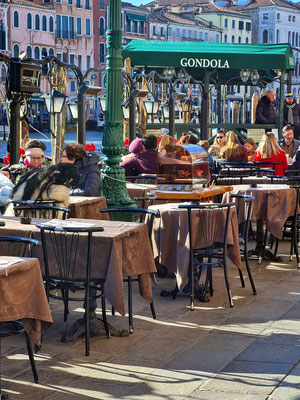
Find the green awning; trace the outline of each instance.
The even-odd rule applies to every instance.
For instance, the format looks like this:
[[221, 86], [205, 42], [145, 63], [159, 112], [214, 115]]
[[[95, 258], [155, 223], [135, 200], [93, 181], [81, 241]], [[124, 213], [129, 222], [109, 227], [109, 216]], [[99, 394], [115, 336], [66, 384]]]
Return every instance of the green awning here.
[[295, 65], [294, 55], [290, 44], [240, 44], [218, 43], [196, 42], [173, 42], [157, 41], [133, 40], [124, 47], [122, 52], [123, 58], [130, 57], [132, 66], [137, 67], [148, 67], [153, 70], [153, 69], [171, 66], [177, 68], [187, 68], [190, 70], [209, 69], [213, 70], [217, 69], [222, 71], [248, 69], [269, 70], [294, 69]]
[[130, 13], [126, 13], [127, 18], [130, 20], [131, 20], [139, 22], [147, 22], [147, 20], [145, 16], [143, 15], [134, 14]]

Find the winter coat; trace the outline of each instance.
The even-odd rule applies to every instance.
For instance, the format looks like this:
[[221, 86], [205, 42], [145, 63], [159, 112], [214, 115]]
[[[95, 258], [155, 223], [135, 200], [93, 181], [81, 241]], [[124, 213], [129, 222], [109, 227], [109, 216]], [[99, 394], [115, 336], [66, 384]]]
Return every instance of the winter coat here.
[[[291, 157], [295, 157], [294, 156], [296, 152], [300, 146], [300, 141], [295, 139], [293, 139], [294, 145]], [[278, 139], [278, 143], [282, 150], [283, 149], [284, 151], [283, 145], [284, 147], [284, 138], [283, 138], [279, 140]]]
[[294, 128], [294, 137], [299, 140], [300, 138], [300, 104], [296, 103], [294, 99], [294, 103], [292, 103], [296, 105], [292, 108], [293, 118], [293, 123], [292, 125], [288, 119], [289, 109], [287, 106], [287, 105], [286, 101], [284, 105], [283, 122], [284, 126], [288, 124], [291, 124]]
[[256, 110], [256, 117], [255, 124], [277, 124], [278, 116], [278, 112], [276, 104], [276, 102], [270, 103], [270, 102], [267, 96], [265, 94], [258, 103]]
[[98, 160], [96, 155], [92, 153], [88, 153], [81, 159], [76, 161], [75, 164], [77, 168], [79, 176], [75, 189], [70, 190], [70, 195], [77, 196], [89, 196], [91, 197], [100, 196], [100, 172], [99, 168], [97, 164]]

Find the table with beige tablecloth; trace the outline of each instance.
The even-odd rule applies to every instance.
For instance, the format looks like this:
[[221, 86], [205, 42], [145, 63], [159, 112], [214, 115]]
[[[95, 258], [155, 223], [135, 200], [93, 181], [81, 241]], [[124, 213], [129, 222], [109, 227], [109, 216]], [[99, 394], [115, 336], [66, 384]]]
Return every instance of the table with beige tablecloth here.
[[[164, 266], [173, 271], [176, 275], [178, 288], [182, 290], [188, 281], [189, 259], [188, 225], [187, 210], [179, 209], [177, 204], [168, 203], [170, 204], [154, 205], [148, 208], [160, 211], [161, 218], [155, 218], [153, 225], [153, 245], [154, 257], [158, 257], [158, 261]], [[228, 256], [237, 267], [241, 269], [241, 261], [238, 237], [238, 231], [236, 211], [232, 206], [230, 213], [230, 218], [228, 230]], [[193, 211], [194, 216], [193, 221], [194, 244], [196, 248], [205, 247], [201, 233], [197, 211]], [[220, 242], [223, 242], [224, 232], [221, 228], [218, 233]], [[225, 227], [226, 210], [224, 210], [224, 223], [219, 225]]]
[[[91, 220], [69, 219], [66, 221], [83, 222], [98, 226], [102, 226], [105, 231], [94, 233], [93, 236], [92, 251], [91, 278], [105, 279], [105, 296], [115, 309], [121, 314], [125, 315], [125, 306], [123, 286], [123, 276], [139, 276], [140, 294], [150, 303], [152, 299], [152, 291], [150, 274], [156, 272], [156, 267], [154, 262], [146, 225], [132, 222], [107, 221]], [[20, 223], [18, 218], [10, 217], [4, 219], [6, 226], [0, 228], [0, 235], [31, 237], [40, 240], [40, 230], [34, 226], [37, 220], [33, 220], [31, 225], [24, 225]], [[76, 277], [80, 278], [85, 276], [86, 257], [86, 243], [85, 238], [80, 237], [79, 245], [82, 249], [79, 253], [78, 264], [83, 267], [79, 269]], [[50, 274], [56, 273], [57, 269], [54, 256], [53, 262], [50, 266]], [[43, 263], [42, 253], [40, 248], [36, 254], [42, 265]]]
[[105, 213], [100, 215], [99, 210], [101, 208], [107, 208], [106, 197], [96, 197], [74, 196], [70, 196], [70, 200], [69, 209], [70, 209], [69, 218], [95, 219], [104, 220], [108, 220], [109, 218], [108, 214]]
[[46, 296], [40, 268], [39, 260], [35, 258], [27, 258], [0, 256], [0, 322], [6, 321], [21, 320], [27, 333], [36, 346], [40, 347], [42, 334], [50, 327], [53, 322]]
[[[252, 187], [248, 185], [237, 185], [233, 186], [232, 194], [246, 194], [254, 196], [251, 219], [252, 221], [260, 220], [264, 222], [268, 231], [277, 238], [281, 239], [283, 227], [285, 222], [288, 217], [294, 215], [295, 208], [296, 194], [295, 189], [291, 188], [287, 185], [279, 185], [273, 184], [271, 185], [257, 185], [257, 187]], [[223, 197], [223, 198], [226, 203], [229, 199], [229, 195], [227, 192]]]

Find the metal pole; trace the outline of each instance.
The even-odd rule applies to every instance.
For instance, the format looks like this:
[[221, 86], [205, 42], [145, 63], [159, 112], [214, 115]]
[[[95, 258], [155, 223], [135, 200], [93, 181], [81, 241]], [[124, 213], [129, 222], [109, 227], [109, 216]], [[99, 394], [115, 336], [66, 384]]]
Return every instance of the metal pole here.
[[136, 135], [136, 115], [135, 98], [134, 96], [130, 95], [129, 100], [129, 139], [130, 143], [135, 139]]
[[279, 93], [280, 98], [278, 123], [277, 125], [278, 127], [278, 137], [279, 139], [282, 138], [283, 119], [284, 103], [284, 81], [286, 70], [282, 70], [281, 72], [280, 81], [280, 95]]
[[77, 95], [78, 116], [77, 125], [77, 142], [84, 145], [86, 143], [86, 139], [85, 112], [85, 95], [79, 91]]
[[207, 139], [208, 135], [208, 102], [209, 82], [209, 71], [205, 69], [204, 84], [204, 89], [202, 98], [201, 109], [201, 122], [200, 127], [201, 125], [200, 138], [203, 139]]
[[175, 131], [175, 99], [172, 94], [170, 97], [169, 102], [169, 135], [173, 137], [174, 139]]
[[105, 162], [106, 166], [101, 171], [101, 192], [106, 198], [108, 207], [127, 205], [136, 206], [129, 196], [126, 187], [124, 170], [119, 165], [121, 159], [120, 156], [123, 151], [123, 139], [121, 115], [121, 79], [122, 57], [121, 53], [122, 41], [121, 18], [121, 0], [109, 0], [108, 7], [108, 28], [106, 32], [106, 44], [107, 48], [106, 57], [106, 105], [105, 120], [103, 133], [102, 152], [106, 155]]
[[10, 114], [11, 118], [10, 127], [10, 164], [15, 164], [19, 162], [19, 158], [20, 136], [20, 103], [16, 101], [13, 100], [10, 104]]

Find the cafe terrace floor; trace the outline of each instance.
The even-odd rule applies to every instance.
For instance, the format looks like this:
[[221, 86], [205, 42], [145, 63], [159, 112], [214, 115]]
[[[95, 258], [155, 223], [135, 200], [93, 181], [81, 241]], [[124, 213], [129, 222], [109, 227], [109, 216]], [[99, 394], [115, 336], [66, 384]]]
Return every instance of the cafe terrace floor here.
[[[236, 266], [229, 267], [234, 303], [234, 308], [229, 307], [222, 270], [215, 270], [215, 292], [209, 303], [196, 303], [195, 311], [191, 312], [188, 307], [189, 300], [186, 295], [179, 295], [176, 300], [160, 297], [161, 289], [172, 289], [176, 283], [173, 278], [158, 278], [158, 285], [153, 288], [157, 320], [152, 320], [149, 305], [139, 296], [137, 286], [134, 293], [135, 331], [128, 337], [106, 339], [105, 335], [91, 339], [91, 357], [84, 357], [84, 341], [67, 344], [59, 342], [63, 329], [62, 302], [51, 301], [50, 305], [54, 321], [53, 326], [46, 332], [41, 351], [35, 356], [40, 383], [34, 385], [23, 337], [2, 339], [1, 380], [2, 394], [9, 394], [10, 399], [36, 400], [122, 399], [165, 400], [220, 400], [293, 400], [300, 399], [300, 271], [296, 271], [296, 262], [285, 255], [281, 264], [263, 261], [260, 266], [253, 260], [251, 264], [258, 295], [253, 297], [248, 280], [245, 288], [241, 288]], [[127, 318], [109, 315], [109, 321], [118, 328], [127, 328]], [[76, 304], [71, 314], [70, 323], [82, 314], [81, 304]], [[288, 253], [288, 243], [280, 243], [279, 254]]]

